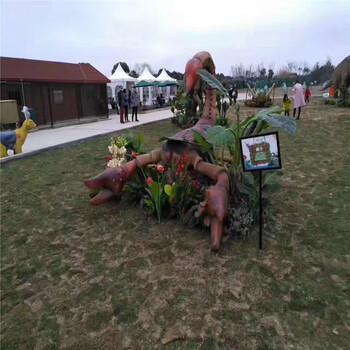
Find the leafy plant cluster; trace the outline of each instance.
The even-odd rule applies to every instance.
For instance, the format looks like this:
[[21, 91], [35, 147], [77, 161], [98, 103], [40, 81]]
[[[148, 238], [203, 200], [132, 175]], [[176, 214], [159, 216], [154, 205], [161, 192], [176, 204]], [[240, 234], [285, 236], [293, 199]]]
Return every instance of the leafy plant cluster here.
[[142, 207], [146, 207], [150, 216], [155, 216], [160, 223], [162, 217], [167, 216], [173, 218], [180, 218], [182, 222], [191, 227], [199, 224], [205, 212], [206, 205], [204, 201], [206, 187], [200, 181], [196, 179], [196, 173], [188, 168], [188, 163], [187, 154], [185, 151], [177, 165], [173, 164], [167, 169], [160, 163], [145, 168], [134, 174], [133, 180], [128, 182], [124, 187], [124, 191], [128, 193], [130, 198], [134, 204], [139, 203]]
[[[258, 206], [259, 192], [259, 183], [258, 174], [252, 173], [247, 174], [242, 171], [240, 143], [240, 137], [252, 136], [260, 134], [265, 130], [269, 128], [278, 128], [286, 132], [291, 135], [295, 135], [296, 131], [296, 122], [292, 118], [281, 116], [282, 110], [276, 107], [261, 111], [256, 114], [252, 114], [244, 120], [241, 118], [239, 105], [235, 105], [236, 119], [234, 123], [228, 127], [217, 125], [209, 129], [205, 140], [200, 141], [198, 136], [196, 141], [206, 142], [206, 147], [213, 149], [216, 156], [212, 159], [217, 160], [217, 164], [228, 168], [228, 172], [230, 180], [232, 199], [230, 203], [230, 214], [227, 220], [229, 231], [247, 232], [241, 227], [247, 227], [247, 225], [256, 222]], [[277, 187], [277, 172], [270, 173], [266, 171], [262, 173], [263, 192], [266, 196], [262, 199], [265, 207], [269, 204], [268, 192]], [[216, 89], [225, 97], [229, 97], [228, 92], [218, 80], [206, 71], [201, 71], [197, 73], [212, 87]]]
[[171, 109], [173, 116], [170, 121], [182, 128], [188, 128], [194, 126], [198, 121], [200, 117], [197, 113], [192, 113], [193, 109], [193, 104], [194, 102], [189, 95], [185, 94], [182, 90], [178, 90], [176, 96], [175, 100], [172, 104]]
[[249, 107], [264, 108], [272, 106], [272, 102], [271, 98], [268, 97], [264, 91], [261, 91], [257, 93], [257, 95], [250, 100], [245, 101], [245, 105]]

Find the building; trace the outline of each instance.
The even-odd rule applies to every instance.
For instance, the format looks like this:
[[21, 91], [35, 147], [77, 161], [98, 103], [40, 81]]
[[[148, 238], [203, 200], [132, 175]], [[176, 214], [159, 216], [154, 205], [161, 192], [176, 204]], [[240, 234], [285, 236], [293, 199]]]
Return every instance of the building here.
[[0, 100], [16, 100], [20, 108], [24, 105], [34, 110], [37, 125], [52, 125], [70, 120], [77, 120], [81, 121], [84, 118], [95, 116], [96, 117], [108, 115], [107, 91], [107, 84], [110, 80], [88, 63], [80, 63], [76, 64], [15, 58], [0, 57], [0, 77], [1, 81], [0, 96]]

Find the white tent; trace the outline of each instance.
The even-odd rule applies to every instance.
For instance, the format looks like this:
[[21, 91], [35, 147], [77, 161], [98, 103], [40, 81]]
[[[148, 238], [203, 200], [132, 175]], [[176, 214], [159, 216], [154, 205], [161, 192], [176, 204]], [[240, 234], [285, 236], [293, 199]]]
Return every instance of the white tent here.
[[120, 63], [114, 73], [108, 78], [112, 81], [106, 85], [111, 88], [112, 92], [112, 96], [109, 96], [115, 98], [117, 101], [117, 93], [119, 89], [120, 86], [124, 88], [129, 88], [131, 84], [138, 80], [137, 79], [129, 76], [123, 69]]
[[176, 79], [170, 77], [166, 71], [167, 70], [163, 69], [162, 70], [160, 74], [156, 79], [156, 81], [161, 82], [169, 81], [176, 82]]
[[146, 66], [143, 71], [141, 75], [137, 78], [137, 81], [142, 81], [142, 80], [150, 82], [151, 81], [156, 81], [157, 79], [152, 75], [147, 67], [148, 66]]
[[[153, 98], [155, 94], [155, 88], [153, 87], [142, 87], [144, 88], [140, 88], [140, 99], [144, 105], [152, 105], [153, 103]], [[156, 78], [151, 74], [149, 70], [146, 65], [141, 75], [137, 78], [137, 82], [138, 81], [156, 82]]]

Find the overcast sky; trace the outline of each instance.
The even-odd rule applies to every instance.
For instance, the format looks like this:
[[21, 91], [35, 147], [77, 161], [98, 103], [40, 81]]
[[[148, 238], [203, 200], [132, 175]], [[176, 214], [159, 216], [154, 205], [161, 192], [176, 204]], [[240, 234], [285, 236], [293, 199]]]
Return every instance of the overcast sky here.
[[324, 63], [329, 55], [335, 66], [350, 53], [350, 0], [248, 0], [208, 1], [182, 0], [78, 1], [53, 0], [49, 1], [33, 1], [1, 0], [1, 56], [57, 61], [74, 63], [89, 62], [106, 76], [110, 76], [112, 67], [116, 62], [125, 61], [132, 70], [136, 63], [148, 62], [155, 71], [161, 68], [183, 72], [186, 63], [196, 52], [205, 50], [210, 52], [214, 59], [218, 73], [230, 74], [230, 67], [239, 63], [256, 65], [262, 62], [266, 68], [272, 64], [276, 70], [288, 61], [308, 62], [311, 67], [316, 61]]

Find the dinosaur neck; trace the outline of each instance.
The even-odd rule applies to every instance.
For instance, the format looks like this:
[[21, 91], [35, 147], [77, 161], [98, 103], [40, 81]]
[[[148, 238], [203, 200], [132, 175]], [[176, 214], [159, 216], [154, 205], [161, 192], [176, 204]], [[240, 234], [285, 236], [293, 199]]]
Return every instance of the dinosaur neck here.
[[23, 144], [26, 139], [28, 131], [25, 125], [23, 123], [22, 127], [17, 130], [20, 135], [20, 139], [22, 143]]
[[205, 102], [203, 110], [202, 119], [208, 120], [209, 121], [211, 125], [215, 125], [218, 112], [216, 105], [216, 96], [217, 94], [216, 89], [213, 89], [209, 87], [207, 87], [205, 95]]

